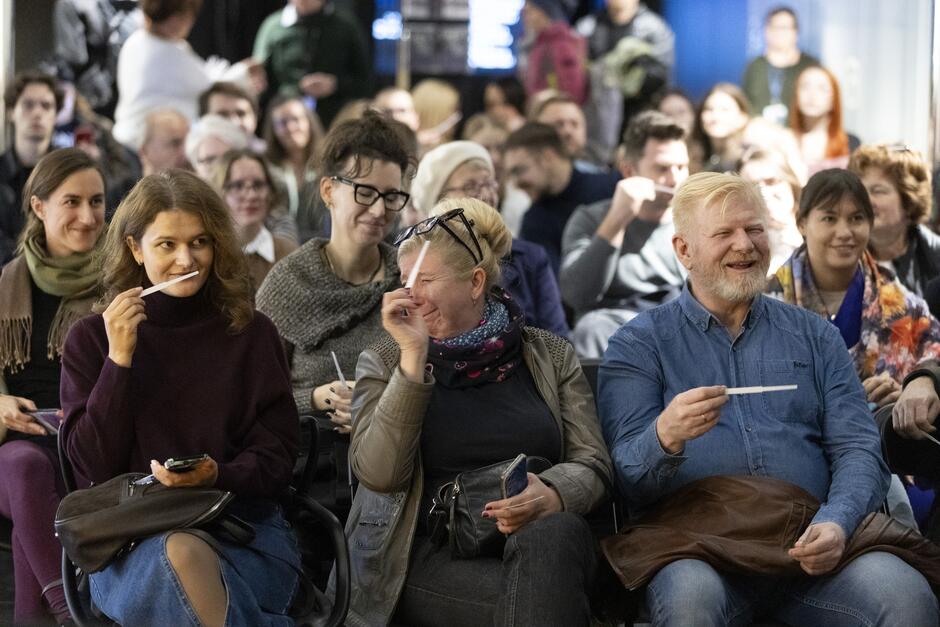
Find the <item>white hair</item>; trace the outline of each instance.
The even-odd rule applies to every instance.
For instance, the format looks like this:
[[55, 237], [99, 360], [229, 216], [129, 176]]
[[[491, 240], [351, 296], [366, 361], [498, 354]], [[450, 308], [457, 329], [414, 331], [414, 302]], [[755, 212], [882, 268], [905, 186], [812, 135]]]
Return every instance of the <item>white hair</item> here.
[[227, 144], [230, 149], [239, 150], [248, 148], [248, 139], [241, 128], [227, 119], [217, 114], [206, 114], [193, 124], [187, 135], [185, 143], [185, 153], [190, 163], [196, 164], [198, 149], [202, 142], [211, 137], [215, 137]]

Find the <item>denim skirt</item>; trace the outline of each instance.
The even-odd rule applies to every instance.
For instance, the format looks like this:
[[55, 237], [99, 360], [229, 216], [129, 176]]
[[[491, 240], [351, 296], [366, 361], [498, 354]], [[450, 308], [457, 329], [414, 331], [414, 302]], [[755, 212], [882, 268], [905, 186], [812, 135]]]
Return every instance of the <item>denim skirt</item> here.
[[[250, 522], [255, 531], [255, 539], [247, 546], [221, 542], [220, 566], [228, 601], [225, 626], [291, 626], [295, 623], [287, 614], [298, 584], [298, 575], [301, 565], [296, 539], [279, 506], [267, 501], [254, 500], [249, 502], [237, 501], [227, 510]], [[113, 562], [102, 571], [90, 575], [90, 588], [94, 605], [111, 619], [122, 625], [133, 626], [201, 625], [166, 554], [166, 539], [171, 534], [165, 533], [139, 542], [134, 549]]]

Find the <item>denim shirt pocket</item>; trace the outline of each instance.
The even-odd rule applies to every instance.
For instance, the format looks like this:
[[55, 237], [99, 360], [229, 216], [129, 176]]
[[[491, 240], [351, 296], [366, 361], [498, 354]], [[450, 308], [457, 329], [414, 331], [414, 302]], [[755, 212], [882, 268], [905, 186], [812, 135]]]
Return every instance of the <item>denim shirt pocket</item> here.
[[761, 386], [798, 385], [797, 390], [787, 391], [767, 392], [760, 394], [764, 409], [771, 417], [784, 422], [793, 422], [808, 423], [817, 422], [820, 407], [816, 391], [813, 367], [810, 362], [797, 359], [771, 359], [758, 361]]
[[359, 549], [373, 551], [381, 549], [387, 540], [390, 531], [394, 525], [395, 518], [399, 515], [406, 495], [402, 492], [385, 494], [381, 493], [369, 492], [362, 505], [361, 513], [351, 539]]

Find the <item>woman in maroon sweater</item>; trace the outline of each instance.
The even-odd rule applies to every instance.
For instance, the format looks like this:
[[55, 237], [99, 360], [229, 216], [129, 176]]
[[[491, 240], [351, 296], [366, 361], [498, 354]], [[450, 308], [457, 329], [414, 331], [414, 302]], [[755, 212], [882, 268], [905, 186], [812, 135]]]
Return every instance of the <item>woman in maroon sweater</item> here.
[[[61, 395], [67, 455], [79, 473], [98, 483], [125, 472], [151, 472], [167, 486], [214, 486], [237, 493], [233, 512], [252, 523], [257, 537], [248, 547], [222, 543], [221, 555], [201, 539], [183, 531], [149, 538], [90, 578], [94, 603], [112, 619], [124, 625], [221, 624], [292, 625], [286, 614], [297, 580], [299, 561], [296, 543], [274, 499], [289, 483], [298, 441], [298, 418], [290, 387], [289, 371], [277, 331], [267, 318], [253, 309], [250, 283], [227, 209], [211, 187], [190, 173], [174, 170], [143, 178], [118, 209], [107, 236], [103, 274], [105, 310], [82, 320], [70, 332], [62, 359]], [[158, 460], [207, 453], [210, 458], [188, 473], [171, 474]], [[142, 298], [142, 288], [194, 272], [199, 274]]]

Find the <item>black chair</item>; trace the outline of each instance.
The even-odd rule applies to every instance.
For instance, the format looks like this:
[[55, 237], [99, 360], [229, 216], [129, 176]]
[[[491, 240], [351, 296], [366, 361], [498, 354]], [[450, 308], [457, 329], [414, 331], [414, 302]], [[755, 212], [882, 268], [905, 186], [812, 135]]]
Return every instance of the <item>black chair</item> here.
[[[305, 525], [312, 522], [322, 528], [331, 547], [336, 590], [332, 601], [313, 581], [324, 569], [318, 559], [304, 553], [302, 562], [304, 573], [292, 605], [291, 613], [299, 627], [337, 627], [343, 624], [349, 609], [351, 580], [348, 547], [343, 528], [336, 516], [313, 499], [291, 488], [281, 501], [288, 521], [298, 530], [298, 521]], [[87, 585], [87, 576], [75, 566], [63, 549], [62, 556], [62, 577], [67, 604], [77, 627], [113, 624], [106, 619], [102, 620], [92, 605]], [[75, 474], [65, 453], [64, 440], [60, 432], [58, 440], [58, 450], [64, 484], [69, 492], [76, 489]], [[313, 440], [309, 443], [310, 451], [317, 451], [316, 433], [314, 429]]]

